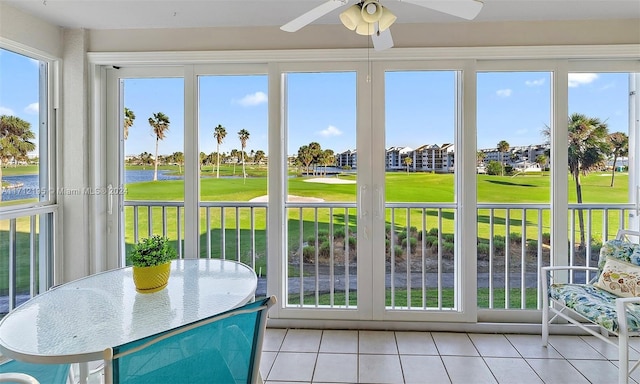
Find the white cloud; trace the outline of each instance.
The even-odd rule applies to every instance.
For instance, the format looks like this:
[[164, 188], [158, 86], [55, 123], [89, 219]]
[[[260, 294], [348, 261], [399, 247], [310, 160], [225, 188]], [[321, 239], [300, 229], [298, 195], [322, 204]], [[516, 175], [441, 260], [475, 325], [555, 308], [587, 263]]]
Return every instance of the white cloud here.
[[317, 132], [319, 134], [324, 137], [329, 137], [338, 136], [342, 135], [342, 131], [341, 131], [337, 128], [334, 126], [330, 125], [325, 129], [321, 131]]
[[39, 112], [39, 104], [40, 103], [36, 102], [28, 105], [24, 110], [26, 113], [33, 114], [38, 114]]
[[9, 108], [1, 106], [0, 107], [0, 115], [15, 115], [14, 111]]
[[241, 99], [234, 101], [243, 106], [255, 106], [267, 102], [268, 98], [266, 94], [263, 92], [259, 91], [252, 94], [249, 94], [245, 96]]
[[512, 89], [501, 89], [496, 91], [497, 96], [502, 97], [509, 97], [512, 93]]
[[577, 87], [581, 85], [588, 84], [594, 81], [598, 78], [598, 75], [594, 73], [570, 73], [568, 76], [568, 87]]
[[525, 81], [525, 85], [529, 86], [530, 87], [536, 86], [540, 86], [544, 84], [545, 83], [545, 79], [544, 78], [540, 78], [540, 79], [533, 80], [529, 80]]

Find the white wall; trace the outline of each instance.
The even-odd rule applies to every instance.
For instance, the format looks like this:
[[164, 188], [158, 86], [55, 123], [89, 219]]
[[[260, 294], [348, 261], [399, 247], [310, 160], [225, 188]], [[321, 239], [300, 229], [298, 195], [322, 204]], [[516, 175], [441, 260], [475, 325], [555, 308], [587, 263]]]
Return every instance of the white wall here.
[[39, 51], [42, 55], [58, 58], [62, 56], [63, 43], [62, 38], [62, 28], [51, 24], [17, 10], [0, 2], [0, 37], [5, 43], [7, 41], [28, 47], [35, 52]]
[[[371, 44], [369, 37], [358, 35], [340, 25], [310, 25], [294, 33], [286, 33], [275, 27], [235, 28], [146, 29], [116, 30], [92, 30], [89, 40], [89, 51], [94, 52], [175, 51], [289, 49], [364, 48]], [[574, 45], [640, 44], [640, 22], [636, 20], [591, 21], [516, 22], [484, 23], [470, 22], [423, 24], [393, 24], [392, 31], [395, 47], [452, 47]]]

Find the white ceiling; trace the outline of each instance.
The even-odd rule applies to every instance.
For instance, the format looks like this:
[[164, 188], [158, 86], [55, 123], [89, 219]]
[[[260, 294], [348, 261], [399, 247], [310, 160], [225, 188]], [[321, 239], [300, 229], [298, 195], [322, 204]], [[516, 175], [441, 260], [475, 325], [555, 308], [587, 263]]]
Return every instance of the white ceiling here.
[[[167, 28], [212, 27], [280, 26], [327, 0], [110, 0], [0, 0], [4, 3], [57, 25], [70, 28], [107, 29]], [[640, 0], [484, 0], [484, 7], [474, 22], [614, 19], [638, 19], [640, 24]], [[400, 0], [381, 0], [382, 4], [398, 15], [398, 23], [469, 22]], [[345, 8], [341, 7], [315, 22], [315, 24], [339, 24], [338, 14]], [[357, 0], [350, 0], [351, 5]]]

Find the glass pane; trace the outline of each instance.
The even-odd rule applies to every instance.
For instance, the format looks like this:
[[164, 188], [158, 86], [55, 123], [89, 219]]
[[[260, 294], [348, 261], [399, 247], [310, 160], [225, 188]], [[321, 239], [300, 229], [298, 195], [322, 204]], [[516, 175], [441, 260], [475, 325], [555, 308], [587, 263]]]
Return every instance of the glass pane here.
[[569, 114], [568, 118], [569, 162], [569, 179], [568, 198], [570, 206], [569, 217], [569, 238], [572, 245], [570, 260], [573, 264], [596, 266], [602, 242], [614, 237], [619, 228], [629, 228], [628, 221], [630, 208], [619, 206], [629, 202], [629, 164], [628, 160], [629, 138], [629, 73], [568, 73]]
[[[260, 276], [266, 276], [267, 235], [266, 231], [268, 164], [268, 79], [266, 75], [217, 75], [219, 76], [199, 76], [199, 137], [200, 199], [201, 257], [209, 257], [239, 260], [253, 267]], [[266, 296], [262, 283], [256, 295]]]
[[482, 308], [538, 308], [537, 272], [540, 265], [549, 263], [550, 213], [549, 132], [551, 113], [551, 74], [547, 72], [489, 72], [477, 74], [477, 174], [478, 230], [477, 260], [478, 270], [478, 306]]
[[40, 100], [41, 84], [46, 84], [46, 78], [41, 82], [41, 66], [46, 67], [46, 63], [0, 48], [0, 116], [2, 127], [0, 134], [0, 183], [2, 187], [2, 193], [0, 197], [0, 206], [30, 203], [34, 203], [49, 196], [48, 184], [40, 182], [47, 179], [46, 175], [40, 175], [40, 168], [39, 163], [41, 152], [46, 158], [47, 148], [40, 145], [40, 141], [46, 144], [47, 126], [40, 121], [40, 107], [46, 108], [46, 100]]
[[184, 87], [183, 78], [136, 78], [123, 80], [124, 94], [124, 143], [125, 223], [125, 234], [126, 254], [128, 255], [130, 246], [141, 238], [156, 234], [166, 236], [181, 254], [184, 231]]
[[333, 72], [329, 73], [290, 73], [286, 75], [286, 115], [289, 168], [287, 207], [287, 266], [290, 279], [287, 303], [291, 305], [305, 305], [356, 308], [356, 248], [357, 218], [355, 209], [357, 156], [356, 143], [356, 72]]
[[454, 283], [456, 270], [455, 243], [455, 183], [456, 71], [395, 71], [385, 73], [386, 189], [386, 274], [387, 308], [398, 309], [432, 309], [455, 308], [457, 300]]

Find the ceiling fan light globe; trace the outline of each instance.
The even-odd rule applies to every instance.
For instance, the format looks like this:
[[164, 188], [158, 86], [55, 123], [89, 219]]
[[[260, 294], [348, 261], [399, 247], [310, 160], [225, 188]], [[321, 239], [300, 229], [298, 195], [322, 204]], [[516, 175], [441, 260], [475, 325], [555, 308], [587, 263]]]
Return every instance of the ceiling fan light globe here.
[[384, 8], [382, 14], [382, 15], [379, 21], [379, 29], [381, 32], [384, 31], [390, 27], [397, 19], [397, 17], [386, 8]]
[[345, 27], [351, 30], [355, 30], [358, 24], [361, 20], [360, 7], [357, 5], [353, 5], [339, 15], [341, 21]]
[[357, 34], [362, 35], [369, 36], [374, 34], [375, 30], [375, 24], [373, 23], [368, 23], [364, 21], [361, 20], [361, 21], [358, 25], [355, 30]]
[[368, 23], [374, 23], [378, 21], [382, 15], [382, 8], [380, 4], [379, 4], [377, 0], [366, 0], [362, 6], [361, 12], [361, 16], [364, 21]]

